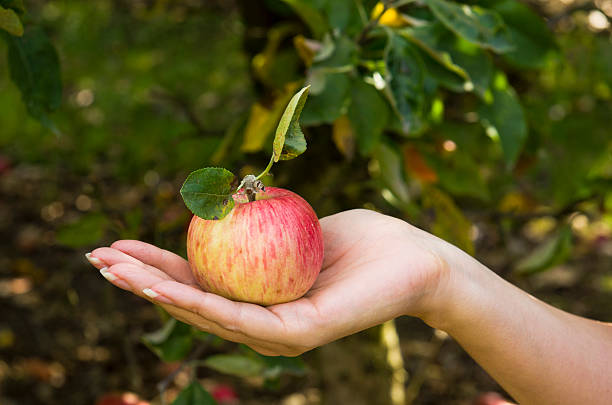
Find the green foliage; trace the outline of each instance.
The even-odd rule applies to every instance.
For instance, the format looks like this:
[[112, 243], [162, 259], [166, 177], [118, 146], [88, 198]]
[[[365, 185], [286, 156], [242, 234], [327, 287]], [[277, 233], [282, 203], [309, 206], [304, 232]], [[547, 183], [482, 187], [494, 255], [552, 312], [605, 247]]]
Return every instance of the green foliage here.
[[305, 87], [293, 96], [280, 119], [276, 132], [273, 144], [273, 159], [276, 163], [279, 159], [288, 160], [296, 157], [303, 153], [306, 149], [306, 142], [299, 124], [300, 115], [306, 101], [308, 94], [309, 87]]
[[58, 57], [57, 53], [42, 29], [38, 27], [30, 27], [19, 37], [10, 36], [6, 38], [8, 43], [8, 58], [11, 78], [19, 88], [30, 115], [36, 118], [46, 127], [57, 133], [59, 132], [48, 117], [48, 113], [55, 111], [60, 106], [62, 95], [62, 84]]
[[172, 403], [172, 405], [216, 405], [217, 403], [209, 392], [204, 389], [201, 384], [196, 381], [192, 381], [188, 386], [181, 391], [176, 399]]
[[389, 110], [383, 96], [374, 86], [363, 81], [352, 83], [350, 96], [351, 102], [348, 109], [347, 115], [354, 128], [358, 148], [361, 154], [365, 156], [370, 155], [380, 142], [381, 137], [389, 119]]
[[243, 355], [221, 354], [211, 356], [205, 359], [203, 363], [206, 366], [222, 373], [243, 377], [252, 377], [261, 375], [265, 368], [265, 364], [261, 359], [249, 357]]
[[572, 233], [570, 225], [564, 225], [550, 238], [538, 246], [531, 252], [516, 264], [515, 269], [517, 273], [525, 275], [532, 274], [544, 271], [556, 265], [563, 263], [569, 256], [571, 252], [572, 242]]
[[145, 334], [141, 337], [144, 344], [164, 361], [171, 362], [183, 360], [187, 356], [193, 347], [194, 329], [190, 326], [173, 318], [169, 318], [165, 323], [162, 328], [154, 332]]
[[232, 186], [236, 177], [232, 173], [225, 169], [221, 168], [203, 168], [193, 172], [188, 176], [183, 185], [180, 192], [187, 207], [196, 215], [204, 219], [221, 219], [233, 209], [235, 203], [232, 197], [234, 188]]
[[439, 21], [445, 25], [459, 36], [473, 43], [492, 50], [498, 53], [503, 53], [514, 49], [516, 45], [512, 43], [505, 24], [501, 17], [495, 12], [476, 6], [470, 6], [449, 1], [443, 0], [424, 0]]
[[491, 95], [492, 100], [483, 104], [479, 110], [480, 117], [489, 135], [496, 139], [499, 138], [507, 165], [511, 167], [516, 161], [527, 136], [527, 125], [522, 107], [513, 88], [508, 85], [504, 76], [499, 74], [491, 91]]

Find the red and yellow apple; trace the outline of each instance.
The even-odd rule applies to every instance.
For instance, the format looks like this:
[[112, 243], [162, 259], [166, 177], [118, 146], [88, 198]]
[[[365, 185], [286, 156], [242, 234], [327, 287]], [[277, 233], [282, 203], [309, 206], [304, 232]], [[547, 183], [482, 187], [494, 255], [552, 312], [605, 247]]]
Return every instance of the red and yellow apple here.
[[206, 220], [194, 215], [189, 226], [187, 245], [188, 258], [195, 278], [204, 290], [234, 300], [269, 305], [292, 301], [304, 295], [312, 286], [320, 271], [323, 260], [323, 241], [321, 229], [317, 216], [308, 203], [298, 195], [285, 189], [269, 187], [256, 192], [255, 201], [250, 202], [245, 194], [237, 193], [233, 196], [236, 206], [221, 220]]

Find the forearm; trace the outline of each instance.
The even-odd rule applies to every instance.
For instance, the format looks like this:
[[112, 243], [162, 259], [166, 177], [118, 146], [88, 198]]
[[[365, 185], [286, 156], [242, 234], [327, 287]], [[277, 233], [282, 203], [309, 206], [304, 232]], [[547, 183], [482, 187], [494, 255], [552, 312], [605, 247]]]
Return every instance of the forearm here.
[[589, 320], [569, 314], [544, 303], [510, 284], [470, 257], [460, 254], [461, 258], [450, 265], [446, 286], [441, 286], [446, 296], [437, 316], [430, 318], [429, 323], [448, 332], [495, 379], [521, 404], [587, 404], [610, 403], [612, 399], [612, 325]]

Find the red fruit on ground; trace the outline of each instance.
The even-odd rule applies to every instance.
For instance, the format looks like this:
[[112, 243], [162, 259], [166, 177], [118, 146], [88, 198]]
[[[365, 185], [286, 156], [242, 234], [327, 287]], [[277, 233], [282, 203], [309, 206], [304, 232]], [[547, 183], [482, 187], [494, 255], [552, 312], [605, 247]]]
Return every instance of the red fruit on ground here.
[[234, 389], [229, 385], [221, 384], [216, 386], [211, 390], [211, 394], [215, 400], [221, 404], [229, 404], [234, 403], [239, 399]]
[[207, 220], [194, 216], [189, 227], [187, 242], [187, 254], [195, 277], [202, 289], [234, 300], [269, 305], [292, 301], [302, 296], [310, 289], [318, 275], [323, 261], [323, 241], [321, 229], [316, 214], [307, 202], [292, 191], [270, 187], [256, 193], [256, 201], [249, 202], [245, 194], [234, 194], [235, 206], [227, 216], [220, 220]]

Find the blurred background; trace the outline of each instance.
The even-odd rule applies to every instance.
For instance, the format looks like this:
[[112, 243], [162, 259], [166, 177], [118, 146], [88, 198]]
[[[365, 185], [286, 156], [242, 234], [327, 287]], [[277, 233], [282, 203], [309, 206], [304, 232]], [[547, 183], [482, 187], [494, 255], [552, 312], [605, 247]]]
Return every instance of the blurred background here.
[[206, 166], [223, 166], [237, 174], [259, 173], [270, 159], [271, 134], [290, 96], [306, 82], [313, 87], [301, 119], [309, 148], [300, 158], [275, 165], [265, 183], [291, 189], [308, 200], [320, 217], [362, 206], [407, 220], [463, 248], [505, 278], [547, 302], [578, 315], [612, 322], [612, 0], [532, 0], [427, 1], [307, 0], [113, 0], [0, 0], [0, 201], [0, 404], [169, 404], [183, 391], [176, 403], [263, 404], [470, 404], [484, 391], [504, 391], [445, 334], [407, 317], [308, 352], [299, 359], [267, 358], [174, 321], [147, 302], [111, 286], [85, 261], [83, 253], [121, 238], [137, 238], [185, 255], [185, 235], [190, 215], [177, 192], [190, 171]]

